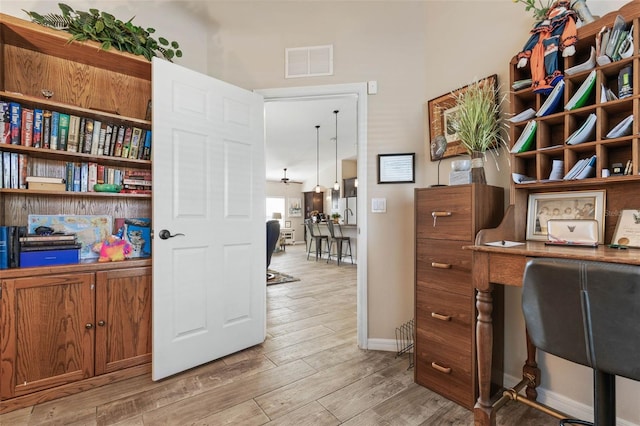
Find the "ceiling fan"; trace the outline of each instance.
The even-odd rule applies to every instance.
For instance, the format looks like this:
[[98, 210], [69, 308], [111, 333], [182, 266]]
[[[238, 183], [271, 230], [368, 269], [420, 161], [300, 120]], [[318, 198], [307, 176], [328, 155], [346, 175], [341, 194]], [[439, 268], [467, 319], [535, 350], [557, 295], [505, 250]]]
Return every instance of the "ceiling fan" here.
[[283, 184], [287, 185], [290, 183], [302, 183], [300, 182], [291, 180], [291, 179], [287, 177], [287, 168], [285, 168], [283, 169], [284, 173], [284, 176], [280, 179]]

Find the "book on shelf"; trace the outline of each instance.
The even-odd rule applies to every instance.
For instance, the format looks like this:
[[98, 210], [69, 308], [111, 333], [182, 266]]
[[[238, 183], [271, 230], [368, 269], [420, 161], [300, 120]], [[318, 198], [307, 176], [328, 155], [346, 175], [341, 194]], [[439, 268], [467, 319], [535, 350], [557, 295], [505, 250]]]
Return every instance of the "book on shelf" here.
[[75, 162], [77, 163], [73, 163], [73, 176], [72, 183], [73, 181], [72, 191], [75, 192], [81, 192], [81, 179], [82, 175], [81, 170], [82, 170], [82, 166], [80, 162]]
[[42, 133], [42, 148], [49, 149], [50, 147], [51, 126], [52, 112], [49, 110], [43, 110]]
[[28, 155], [20, 153], [18, 156], [18, 189], [27, 189], [27, 185], [26, 178], [28, 174]]
[[524, 128], [520, 136], [512, 148], [510, 152], [515, 154], [524, 152], [528, 151], [531, 147], [535, 138], [536, 131], [537, 127], [537, 121], [531, 119]]
[[610, 88], [606, 87], [604, 83], [601, 83], [600, 103], [605, 103], [610, 101], [617, 100], [618, 98], [613, 92]]
[[69, 126], [67, 140], [67, 144], [66, 151], [71, 152], [78, 152], [80, 131], [80, 124], [81, 120], [79, 116], [73, 115], [69, 115]]
[[27, 189], [32, 190], [36, 190], [55, 191], [64, 192], [66, 189], [66, 183], [57, 183], [35, 182], [27, 182]]
[[10, 175], [11, 177], [10, 170], [10, 152], [1, 152], [2, 156], [2, 171], [3, 169], [2, 178], [2, 188], [10, 188], [11, 186]]
[[606, 47], [608, 43], [610, 30], [604, 25], [596, 36], [595, 43], [596, 41], [596, 63], [600, 66], [606, 65], [612, 61], [606, 56], [605, 51]]
[[510, 122], [515, 123], [523, 121], [528, 120], [535, 117], [536, 112], [533, 108], [529, 108], [519, 113], [508, 119]]
[[10, 106], [9, 102], [0, 101], [0, 144], [11, 144], [11, 131]]
[[143, 150], [142, 157], [143, 160], [149, 160], [151, 159], [152, 139], [152, 134], [151, 130], [146, 130], [146, 132]]
[[128, 158], [133, 159], [137, 159], [138, 157], [140, 146], [140, 142], [143, 135], [143, 130], [137, 127], [133, 127], [131, 137], [131, 141], [130, 145]]
[[111, 124], [106, 124], [105, 135], [105, 136], [103, 144], [102, 151], [99, 151], [99, 155], [103, 155], [107, 156], [109, 152], [110, 148], [111, 141], [113, 129], [113, 125]]
[[618, 79], [618, 98], [621, 99], [632, 96], [633, 92], [632, 77], [632, 65], [624, 66], [619, 72]]
[[15, 189], [19, 189], [19, 157], [18, 153], [10, 153], [10, 188]]
[[595, 176], [596, 156], [597, 155], [593, 155], [592, 157], [580, 159], [576, 163], [564, 177], [563, 180], [574, 180], [583, 179]]
[[33, 139], [32, 146], [35, 148], [42, 148], [43, 124], [43, 110], [38, 108], [34, 108], [33, 125]]
[[82, 147], [82, 153], [89, 153], [91, 149], [95, 121], [90, 118], [85, 119], [84, 140]]
[[118, 128], [117, 136], [115, 145], [113, 151], [114, 152], [110, 155], [117, 157], [121, 157], [122, 155], [122, 149], [124, 141], [126, 129], [124, 125], [120, 125]]
[[595, 68], [596, 62], [596, 50], [592, 45], [591, 47], [590, 54], [589, 58], [585, 61], [581, 63], [565, 69], [565, 75], [571, 75], [576, 74], [580, 72], [587, 71]]
[[93, 148], [92, 150], [92, 154], [97, 155], [103, 155], [105, 143], [106, 143], [107, 131], [107, 127], [109, 126], [105, 123], [101, 123], [100, 127], [97, 147], [94, 152]]
[[89, 153], [93, 155], [98, 155], [98, 150], [101, 128], [102, 130], [102, 122], [98, 120], [94, 120], [93, 131], [91, 141], [91, 145], [85, 152]]
[[15, 268], [20, 267], [20, 243], [19, 238], [27, 234], [27, 226], [8, 226], [8, 238], [9, 260], [9, 268]]
[[613, 26], [609, 33], [609, 37], [607, 41], [606, 46], [604, 46], [604, 53], [610, 60], [614, 60], [614, 56], [616, 52], [616, 48], [619, 44], [621, 36], [626, 27], [626, 24], [624, 19], [621, 15], [617, 15], [614, 22]]
[[631, 135], [634, 116], [631, 114], [625, 118], [621, 121], [606, 134], [605, 138], [616, 138]]
[[74, 162], [66, 162], [65, 167], [66, 165], [65, 172], [65, 191], [73, 191], [74, 166]]
[[532, 177], [523, 174], [517, 173], [513, 172], [515, 173], [512, 173], [512, 178], [513, 182], [517, 184], [522, 183], [531, 183], [536, 182], [536, 179]]
[[75, 242], [77, 239], [77, 235], [74, 233], [54, 233], [49, 235], [33, 234], [28, 234], [19, 238], [20, 243], [24, 244], [31, 243], [37, 243], [60, 244], [63, 242], [68, 241]]
[[131, 144], [132, 132], [132, 127], [127, 126], [125, 130], [125, 133], [122, 145], [121, 156], [123, 158], [128, 158]]
[[560, 80], [553, 89], [550, 93], [545, 101], [536, 114], [537, 117], [542, 117], [554, 113], [557, 109], [562, 100], [563, 96], [564, 87], [565, 85], [564, 80]]
[[78, 250], [82, 248], [82, 244], [77, 242], [72, 244], [63, 244], [41, 245], [22, 245], [20, 251], [23, 252], [48, 251], [53, 250]]
[[565, 142], [569, 145], [575, 145], [583, 143], [594, 139], [595, 133], [596, 115], [593, 113], [591, 113], [579, 128], [570, 135]]
[[16, 102], [10, 102], [10, 138], [11, 144], [20, 145], [21, 143], [21, 126], [22, 118], [21, 105]]
[[48, 183], [65, 183], [65, 179], [63, 178], [56, 177], [42, 176], [27, 176], [26, 178], [26, 182]]
[[58, 150], [59, 121], [60, 113], [56, 111], [51, 111], [51, 127], [50, 140], [50, 144], [49, 148], [53, 150]]
[[93, 192], [94, 190], [94, 185], [98, 183], [97, 180], [97, 170], [98, 166], [96, 162], [91, 162], [89, 163], [88, 164], [88, 179], [87, 188], [89, 192]]
[[524, 88], [529, 87], [532, 85], [532, 79], [530, 78], [526, 78], [528, 79], [523, 79], [515, 81], [512, 84], [512, 89], [515, 90], [519, 90]]
[[561, 180], [563, 179], [564, 171], [564, 160], [554, 159], [552, 162], [552, 166], [550, 174], [548, 179], [551, 181], [554, 180]]
[[628, 160], [625, 167], [623, 174], [626, 175], [630, 175], [632, 172], [632, 164], [633, 166], [632, 160]]
[[22, 108], [21, 129], [21, 144], [28, 147], [32, 146], [33, 138], [33, 124], [34, 112], [32, 108]]
[[66, 151], [67, 147], [69, 130], [70, 119], [70, 115], [65, 113], [60, 113], [59, 116], [58, 137], [58, 141], [57, 148], [59, 150]]
[[9, 243], [9, 231], [8, 226], [0, 226], [0, 269], [9, 269], [9, 258], [10, 254]]
[[595, 86], [596, 76], [596, 71], [594, 70], [589, 73], [589, 74], [572, 97], [569, 100], [566, 104], [564, 108], [567, 111], [573, 110], [582, 107], [586, 105], [590, 98]]
[[80, 192], [88, 192], [88, 188], [89, 172], [88, 163], [84, 162], [80, 162]]

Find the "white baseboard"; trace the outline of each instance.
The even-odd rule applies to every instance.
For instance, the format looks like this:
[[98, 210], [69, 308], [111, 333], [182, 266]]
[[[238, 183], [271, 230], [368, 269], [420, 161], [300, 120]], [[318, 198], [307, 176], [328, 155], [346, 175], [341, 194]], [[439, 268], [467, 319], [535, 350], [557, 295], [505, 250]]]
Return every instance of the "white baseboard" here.
[[[573, 417], [588, 421], [593, 421], [594, 412], [593, 407], [571, 399], [563, 395], [546, 389], [542, 387], [537, 387], [538, 395], [537, 401]], [[503, 378], [505, 387], [509, 388], [514, 386], [522, 379], [509, 375], [505, 374]], [[617, 417], [616, 426], [640, 426], [640, 425]]]
[[397, 352], [397, 347], [395, 339], [379, 339], [371, 338], [367, 340], [368, 347], [366, 348], [369, 350], [377, 350], [382, 351]]

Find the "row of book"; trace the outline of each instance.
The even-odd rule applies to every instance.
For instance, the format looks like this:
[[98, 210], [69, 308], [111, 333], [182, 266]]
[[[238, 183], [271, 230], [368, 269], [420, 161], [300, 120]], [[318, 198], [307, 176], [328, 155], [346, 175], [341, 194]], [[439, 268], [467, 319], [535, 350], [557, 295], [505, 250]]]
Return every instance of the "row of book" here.
[[26, 107], [17, 102], [0, 101], [0, 143], [19, 145], [31, 147], [89, 154], [99, 156], [108, 156], [133, 159], [151, 160], [151, 131], [132, 126], [119, 125], [105, 122], [92, 118], [43, 109]]
[[27, 233], [28, 229], [26, 226], [0, 226], [0, 269], [24, 267], [63, 263], [77, 263], [79, 259], [79, 252], [82, 245], [78, 240], [76, 234], [56, 233], [44, 235]]
[[0, 188], [17, 189], [30, 189], [55, 191], [94, 192], [94, 184], [109, 184], [120, 185], [124, 193], [133, 193], [150, 194], [152, 187], [152, 175], [150, 170], [126, 169], [107, 166], [93, 162], [65, 162], [64, 176], [34, 176], [29, 174], [29, 156], [0, 150], [0, 160], [2, 164], [0, 175]]

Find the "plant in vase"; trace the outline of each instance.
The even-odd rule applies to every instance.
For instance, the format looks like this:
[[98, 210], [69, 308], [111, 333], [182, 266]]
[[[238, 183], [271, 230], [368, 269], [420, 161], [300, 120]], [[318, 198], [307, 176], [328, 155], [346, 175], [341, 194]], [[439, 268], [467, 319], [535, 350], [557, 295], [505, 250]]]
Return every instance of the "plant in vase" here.
[[[475, 81], [457, 94], [453, 94], [456, 104], [456, 113], [452, 120], [452, 125], [462, 145], [471, 157], [471, 180], [475, 183], [487, 183], [484, 171], [484, 164], [485, 154], [488, 149], [505, 147], [508, 152], [508, 144], [505, 138], [505, 130], [501, 115], [500, 108], [507, 95], [500, 96], [497, 84], [497, 78], [495, 75], [479, 81]], [[494, 155], [500, 155], [496, 150]]]
[[332, 217], [334, 223], [339, 223], [339, 218], [340, 220], [341, 216], [339, 213], [334, 213], [331, 215], [331, 219]]

